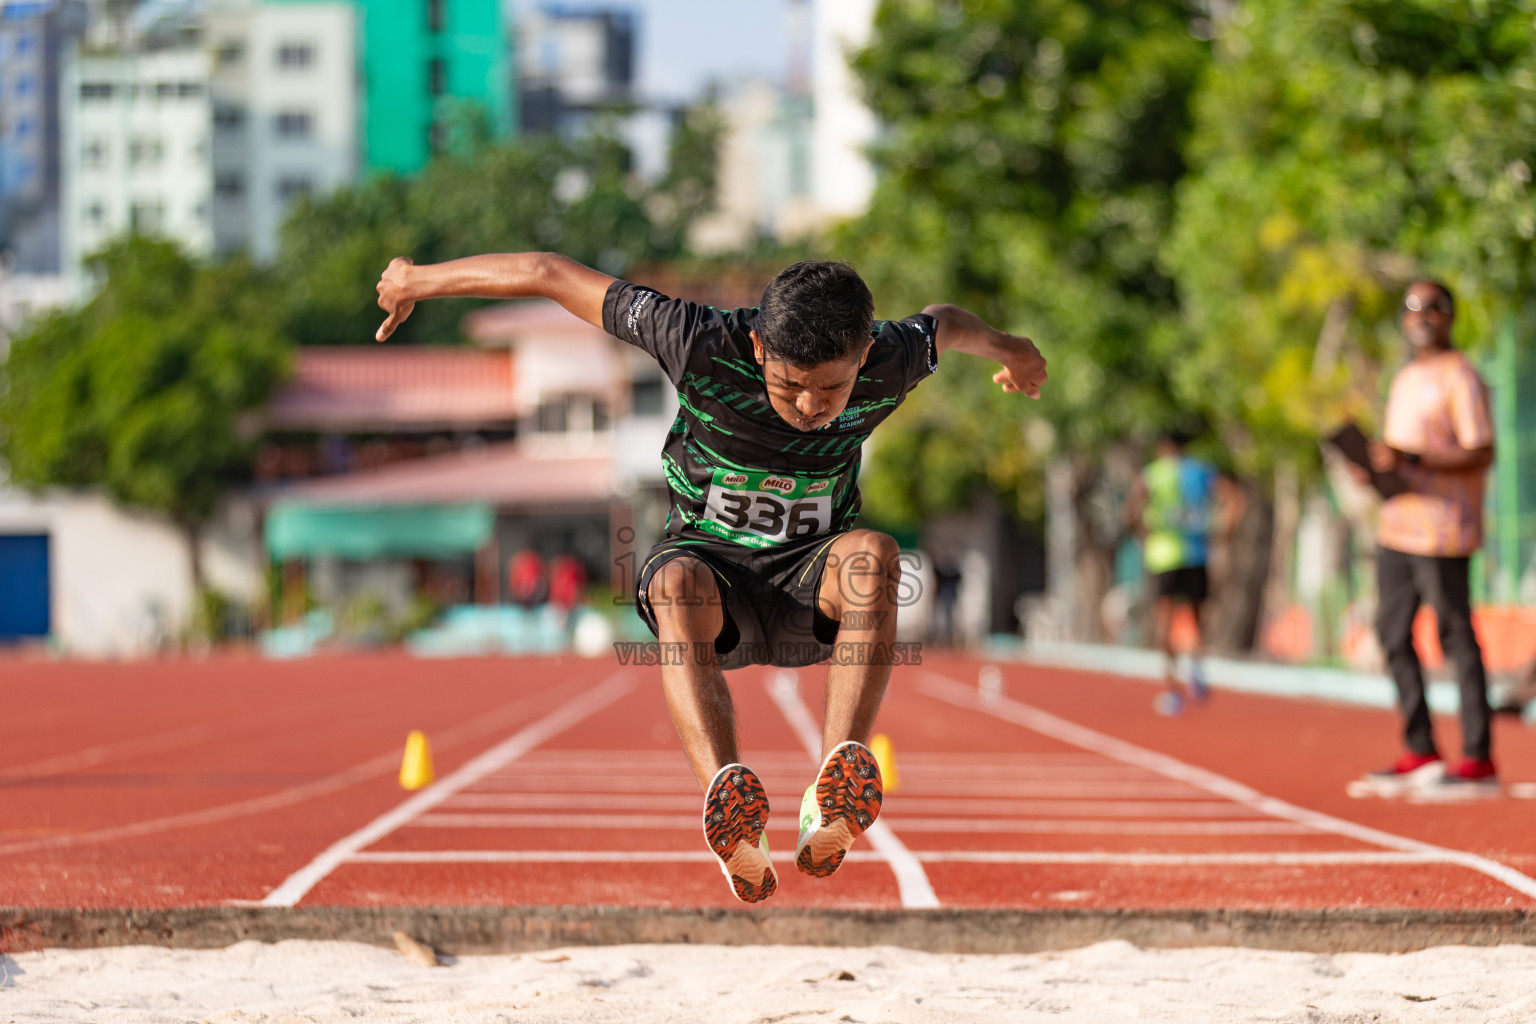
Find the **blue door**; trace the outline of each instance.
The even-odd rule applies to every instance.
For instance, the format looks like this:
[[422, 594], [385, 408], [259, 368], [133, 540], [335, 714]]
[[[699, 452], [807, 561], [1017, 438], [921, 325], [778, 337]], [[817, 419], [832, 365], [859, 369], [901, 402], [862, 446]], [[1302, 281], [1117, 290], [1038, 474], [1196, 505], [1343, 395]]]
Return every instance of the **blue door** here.
[[50, 633], [49, 542], [48, 535], [0, 535], [0, 642], [26, 637], [43, 637]]

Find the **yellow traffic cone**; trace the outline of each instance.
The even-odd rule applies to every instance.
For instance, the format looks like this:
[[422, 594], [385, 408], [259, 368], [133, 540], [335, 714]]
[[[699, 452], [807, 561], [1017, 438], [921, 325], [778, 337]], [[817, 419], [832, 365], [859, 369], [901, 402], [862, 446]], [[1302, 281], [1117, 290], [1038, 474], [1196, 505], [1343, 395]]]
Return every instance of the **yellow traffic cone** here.
[[884, 734], [878, 734], [871, 739], [870, 749], [877, 762], [882, 780], [884, 792], [892, 792], [898, 788], [899, 780], [893, 746], [889, 737]]
[[421, 731], [414, 730], [409, 733], [406, 744], [399, 777], [400, 783], [404, 789], [414, 791], [431, 784], [435, 778], [432, 756], [427, 739]]

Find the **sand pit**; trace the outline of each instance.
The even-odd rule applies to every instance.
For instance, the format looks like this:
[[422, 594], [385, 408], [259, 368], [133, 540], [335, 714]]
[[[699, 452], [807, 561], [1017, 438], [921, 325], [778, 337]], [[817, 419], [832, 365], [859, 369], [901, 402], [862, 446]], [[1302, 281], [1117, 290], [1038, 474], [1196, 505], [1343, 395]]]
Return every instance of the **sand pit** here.
[[394, 950], [348, 943], [288, 941], [272, 945], [246, 942], [221, 950], [171, 950], [147, 947], [41, 951], [0, 958], [0, 1020], [8, 1022], [325, 1022], [342, 1021], [567, 1022], [757, 1024], [944, 1024], [1046, 1021], [1098, 1024], [1151, 1020], [1199, 1024], [1345, 1024], [1349, 1022], [1519, 1024], [1536, 1019], [1536, 947], [1442, 947], [1403, 955], [1294, 953], [1222, 948], [1144, 950], [1120, 941], [1057, 953], [998, 956], [928, 954], [896, 948], [742, 947], [651, 945], [569, 948], [516, 955], [449, 957], [444, 967], [416, 965]]

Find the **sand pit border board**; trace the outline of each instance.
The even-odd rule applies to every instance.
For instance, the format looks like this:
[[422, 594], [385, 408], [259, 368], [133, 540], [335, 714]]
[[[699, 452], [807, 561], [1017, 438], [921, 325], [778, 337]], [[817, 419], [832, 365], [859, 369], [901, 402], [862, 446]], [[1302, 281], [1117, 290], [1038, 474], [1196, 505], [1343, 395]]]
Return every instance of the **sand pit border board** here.
[[645, 943], [756, 945], [894, 946], [935, 953], [1011, 954], [1076, 948], [1107, 940], [1124, 940], [1147, 949], [1223, 946], [1314, 952], [1404, 952], [1444, 945], [1536, 944], [1536, 912], [1515, 909], [1446, 911], [1416, 909], [1258, 910], [955, 910], [679, 909], [608, 907], [348, 907], [304, 906], [295, 908], [203, 907], [152, 909], [0, 908], [0, 952], [138, 945], [184, 948], [222, 948], [241, 941], [332, 940], [391, 946], [398, 930], [451, 954], [512, 953], [564, 947]]

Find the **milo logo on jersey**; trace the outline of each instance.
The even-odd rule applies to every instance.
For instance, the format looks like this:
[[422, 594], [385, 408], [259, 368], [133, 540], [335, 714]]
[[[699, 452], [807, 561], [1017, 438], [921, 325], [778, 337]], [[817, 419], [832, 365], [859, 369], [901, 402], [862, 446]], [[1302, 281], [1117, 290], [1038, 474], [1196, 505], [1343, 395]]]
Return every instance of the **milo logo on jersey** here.
[[730, 541], [752, 547], [766, 547], [826, 532], [832, 527], [832, 481], [826, 478], [806, 477], [780, 472], [764, 473], [716, 469], [707, 491], [704, 515], [694, 523], [696, 527]]

